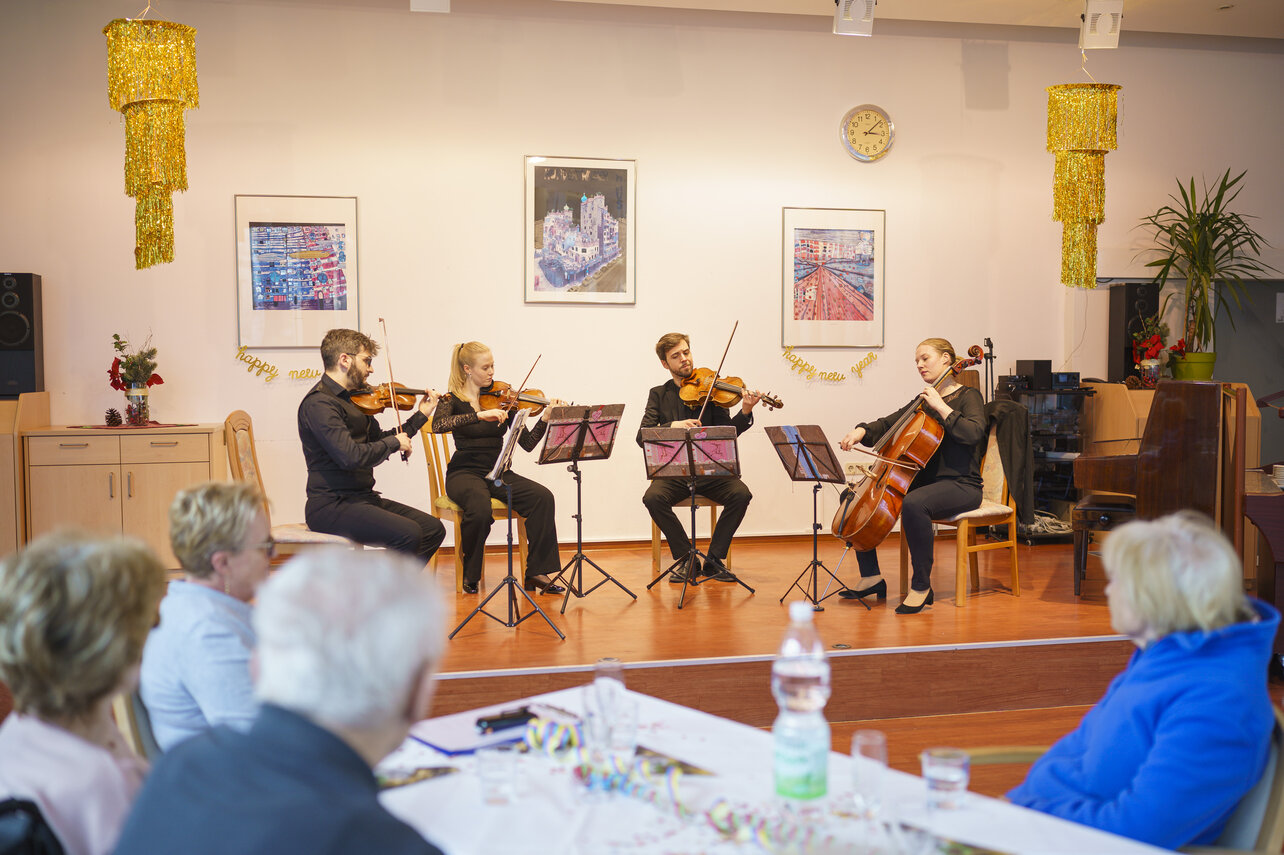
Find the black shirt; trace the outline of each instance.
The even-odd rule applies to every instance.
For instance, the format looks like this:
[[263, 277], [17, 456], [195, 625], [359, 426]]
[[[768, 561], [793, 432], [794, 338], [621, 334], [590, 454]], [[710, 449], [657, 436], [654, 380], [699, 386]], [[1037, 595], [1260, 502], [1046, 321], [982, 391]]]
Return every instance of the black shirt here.
[[[636, 440], [638, 445], [642, 445], [641, 429], [670, 425], [674, 422], [695, 418], [699, 415], [699, 409], [690, 407], [679, 395], [679, 385], [671, 379], [665, 383], [651, 389]], [[753, 425], [753, 414], [740, 411], [733, 417], [727, 409], [711, 402], [705, 410], [702, 422], [704, 426], [733, 425], [739, 435]]]
[[[954, 479], [978, 488], [982, 488], [980, 469], [988, 428], [984, 401], [977, 389], [961, 387], [943, 398], [953, 411], [943, 422], [936, 411], [924, 404], [923, 410], [926, 415], [944, 426], [944, 434], [940, 447], [914, 479], [915, 484], [929, 483], [944, 479]], [[872, 447], [902, 415], [921, 401], [917, 395], [911, 402], [892, 414], [872, 422], [857, 424], [867, 431], [860, 444]]]
[[[506, 419], [494, 422], [479, 419], [471, 402], [447, 393], [440, 398], [432, 419], [433, 433], [451, 433], [456, 447], [447, 467], [447, 474], [458, 472], [470, 472], [484, 476], [493, 468], [503, 447], [503, 438], [517, 413], [516, 408], [510, 411]], [[547, 423], [539, 418], [534, 427], [524, 427], [518, 439], [519, 445], [528, 452], [534, 449], [546, 431]], [[489, 385], [482, 392], [489, 390]]]
[[[308, 472], [307, 497], [337, 496], [374, 491], [373, 467], [386, 460], [401, 447], [395, 436], [398, 429], [382, 430], [374, 417], [365, 414], [350, 401], [351, 393], [328, 376], [323, 376], [304, 397], [298, 409], [298, 428]], [[402, 430], [411, 437], [428, 421], [417, 408], [403, 423]]]

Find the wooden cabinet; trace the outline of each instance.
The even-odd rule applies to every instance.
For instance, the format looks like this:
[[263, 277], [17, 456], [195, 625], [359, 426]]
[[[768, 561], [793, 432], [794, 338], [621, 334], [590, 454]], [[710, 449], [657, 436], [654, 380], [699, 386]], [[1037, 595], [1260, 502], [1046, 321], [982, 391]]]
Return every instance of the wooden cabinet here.
[[222, 425], [196, 425], [179, 427], [144, 429], [39, 428], [23, 435], [27, 498], [27, 533], [28, 539], [65, 525], [108, 534], [126, 534], [147, 542], [170, 569], [178, 566], [168, 544], [168, 510], [175, 494], [185, 487], [208, 480], [226, 479], [226, 461]]

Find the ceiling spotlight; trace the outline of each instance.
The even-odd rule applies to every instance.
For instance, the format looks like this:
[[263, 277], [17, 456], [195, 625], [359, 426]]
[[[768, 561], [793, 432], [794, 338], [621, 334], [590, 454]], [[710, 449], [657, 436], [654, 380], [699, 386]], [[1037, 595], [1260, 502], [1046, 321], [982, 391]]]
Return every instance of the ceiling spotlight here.
[[833, 33], [843, 35], [872, 36], [875, 6], [878, 0], [835, 0], [836, 8], [833, 25]]
[[1117, 48], [1123, 13], [1123, 0], [1086, 0], [1085, 10], [1081, 17], [1081, 27], [1079, 45], [1080, 49], [1098, 49]]

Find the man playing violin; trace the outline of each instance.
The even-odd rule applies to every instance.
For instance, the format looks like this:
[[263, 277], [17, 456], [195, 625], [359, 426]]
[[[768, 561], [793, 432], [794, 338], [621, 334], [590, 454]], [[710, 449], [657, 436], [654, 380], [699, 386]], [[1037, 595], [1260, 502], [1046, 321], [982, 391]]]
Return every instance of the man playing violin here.
[[[752, 408], [761, 400], [758, 394], [746, 391], [741, 400], [740, 409], [733, 418], [728, 409], [710, 402], [701, 420], [697, 420], [698, 411], [680, 397], [679, 391], [684, 381], [695, 372], [688, 336], [681, 333], [668, 333], [657, 341], [656, 353], [661, 363], [671, 375], [671, 380], [651, 388], [640, 428], [669, 427], [686, 428], [731, 424], [740, 435], [753, 424]], [[712, 534], [706, 565], [686, 568], [691, 580], [703, 576], [719, 581], [736, 581], [724, 563], [734, 534], [744, 517], [753, 494], [739, 477], [701, 477], [696, 479], [696, 494], [712, 499], [724, 507]], [[643, 502], [655, 523], [663, 533], [675, 562], [689, 553], [691, 545], [687, 533], [672, 509], [674, 504], [690, 496], [690, 482], [679, 478], [653, 479], [643, 497]], [[670, 582], [680, 583], [684, 580], [683, 573], [670, 574]], [[636, 441], [642, 445], [640, 429]]]
[[437, 393], [426, 390], [416, 411], [398, 429], [382, 430], [375, 418], [362, 412], [351, 400], [353, 393], [364, 388], [373, 371], [372, 360], [380, 346], [360, 331], [333, 328], [325, 335], [320, 348], [325, 373], [301, 401], [296, 418], [308, 473], [305, 521], [311, 530], [344, 536], [359, 543], [380, 546], [409, 554], [427, 563], [444, 539], [445, 529], [438, 519], [417, 509], [382, 497], [374, 488], [373, 468], [398, 451], [408, 454], [412, 448], [411, 438], [428, 420], [437, 404]]

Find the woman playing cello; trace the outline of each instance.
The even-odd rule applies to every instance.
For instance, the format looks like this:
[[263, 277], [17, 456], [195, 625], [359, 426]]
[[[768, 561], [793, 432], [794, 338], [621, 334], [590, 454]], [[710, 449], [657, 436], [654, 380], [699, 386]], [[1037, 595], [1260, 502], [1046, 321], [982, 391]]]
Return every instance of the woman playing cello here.
[[[934, 385], [952, 366], [957, 358], [953, 346], [943, 338], [929, 338], [918, 345], [915, 355], [916, 367], [925, 386], [913, 400], [895, 413], [872, 422], [859, 424], [840, 440], [840, 449], [850, 450], [858, 443], [871, 447], [905, 413], [921, 401], [927, 414], [943, 425], [944, 433], [940, 446], [914, 478], [903, 500], [901, 515], [901, 536], [906, 539], [913, 572], [910, 588], [896, 613], [915, 614], [934, 601], [930, 579], [933, 560], [933, 521], [980, 507], [982, 496], [981, 462], [987, 430], [983, 398], [977, 390], [962, 386], [951, 377], [938, 390]], [[861, 580], [855, 588], [841, 591], [839, 596], [858, 600], [874, 594], [881, 600], [887, 596], [887, 584], [881, 575], [875, 550], [857, 552]]]
[[[453, 434], [456, 448], [446, 470], [445, 493], [462, 508], [460, 531], [465, 593], [476, 594], [481, 580], [485, 543], [493, 521], [491, 498], [506, 499], [506, 491], [484, 477], [497, 462], [506, 430], [517, 409], [484, 408], [480, 399], [490, 390], [494, 379], [494, 359], [487, 345], [474, 341], [453, 347], [448, 394], [441, 397], [432, 421], [433, 432]], [[564, 588], [550, 583], [549, 573], [556, 574], [561, 567], [555, 522], [554, 495], [540, 484], [509, 470], [503, 478], [512, 488], [513, 512], [525, 518], [529, 544], [525, 583], [526, 590], [554, 594], [564, 593]], [[549, 409], [533, 428], [524, 428], [518, 442], [527, 451], [533, 450], [545, 432]]]

